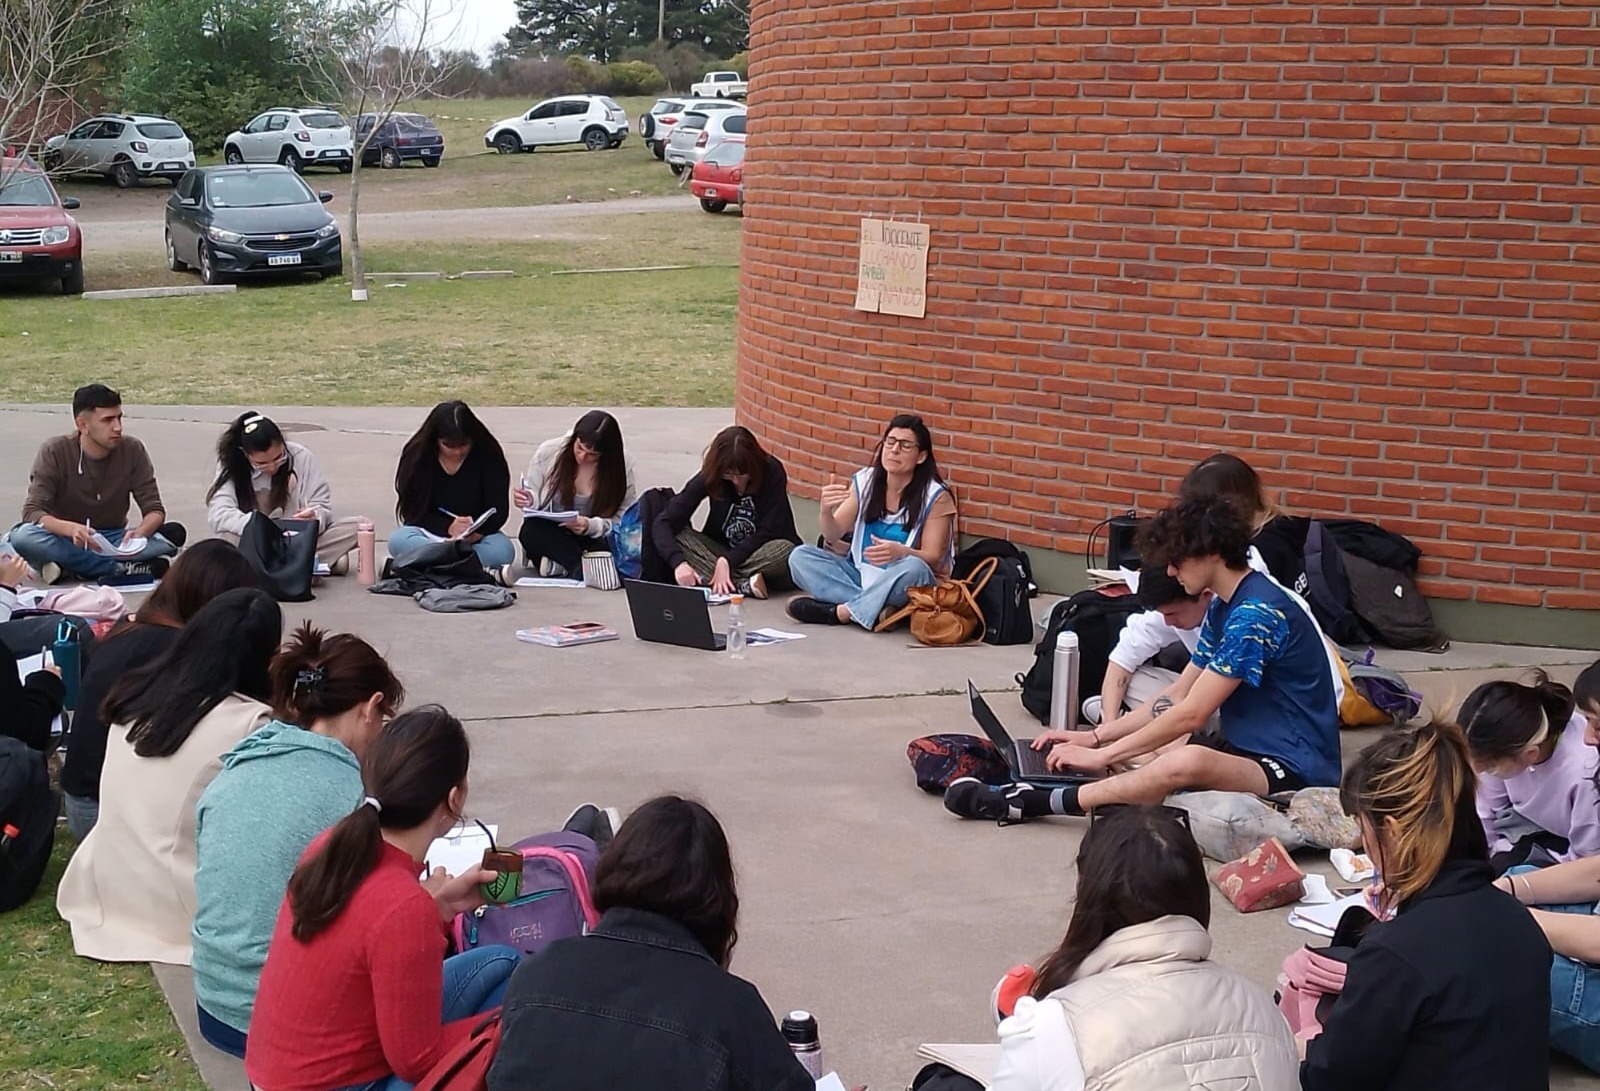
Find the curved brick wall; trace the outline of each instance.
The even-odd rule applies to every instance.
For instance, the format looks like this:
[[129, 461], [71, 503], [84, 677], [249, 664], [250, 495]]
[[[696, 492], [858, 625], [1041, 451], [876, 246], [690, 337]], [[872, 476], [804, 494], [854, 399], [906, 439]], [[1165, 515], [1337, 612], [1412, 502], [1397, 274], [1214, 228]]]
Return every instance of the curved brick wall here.
[[[1600, 5], [1556, 2], [1315, 5], [1307, 0], [1090, 2], [756, 0], [752, 28], [751, 206], [745, 215], [737, 413], [787, 460], [799, 493], [857, 464], [890, 410], [908, 406], [934, 421], [964, 507], [963, 529], [1070, 552], [1109, 509], [1160, 504], [1188, 465], [1216, 448], [1237, 449], [1267, 475], [1293, 510], [1376, 518], [1420, 541], [1430, 595], [1502, 603], [1600, 609]], [[854, 311], [859, 218], [891, 214], [932, 225], [926, 319]]]

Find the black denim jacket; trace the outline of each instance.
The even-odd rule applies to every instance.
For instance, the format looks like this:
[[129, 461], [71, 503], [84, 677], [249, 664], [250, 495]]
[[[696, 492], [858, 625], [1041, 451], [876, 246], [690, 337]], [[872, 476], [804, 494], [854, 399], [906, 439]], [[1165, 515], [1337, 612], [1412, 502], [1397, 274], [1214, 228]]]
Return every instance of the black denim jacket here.
[[720, 968], [684, 927], [662, 916], [638, 910], [611, 909], [589, 936], [558, 942], [522, 964], [513, 974], [504, 1001], [502, 1042], [488, 1080], [489, 1091], [811, 1091], [815, 1084], [785, 1043], [766, 1004], [754, 986]]

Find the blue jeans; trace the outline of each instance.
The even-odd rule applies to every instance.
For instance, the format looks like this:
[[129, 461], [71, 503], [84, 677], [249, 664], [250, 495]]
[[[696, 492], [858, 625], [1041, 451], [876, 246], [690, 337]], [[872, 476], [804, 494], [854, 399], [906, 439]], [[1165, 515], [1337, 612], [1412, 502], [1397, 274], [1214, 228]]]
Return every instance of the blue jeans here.
[[[486, 1013], [500, 1006], [510, 977], [522, 955], [516, 949], [506, 946], [487, 946], [469, 950], [447, 958], [444, 962], [442, 1013], [444, 1023]], [[339, 1091], [410, 1091], [415, 1085], [396, 1076], [389, 1077], [346, 1088]]]
[[852, 620], [871, 632], [884, 608], [903, 606], [908, 601], [907, 590], [912, 587], [933, 585], [936, 579], [930, 567], [920, 557], [910, 556], [894, 562], [882, 570], [886, 574], [869, 588], [863, 588], [861, 572], [847, 555], [843, 557], [812, 545], [800, 545], [789, 554], [790, 574], [795, 583], [810, 596], [824, 603], [846, 605]]
[[[1574, 1059], [1592, 1071], [1600, 1072], [1600, 968], [1556, 953], [1552, 960], [1551, 983], [1550, 1048]], [[1577, 903], [1571, 904], [1537, 906], [1540, 910], [1580, 915], [1600, 915], [1600, 903]], [[1526, 865], [1510, 868], [1506, 874], [1514, 875], [1540, 870]]]
[[[488, 569], [513, 563], [516, 556], [514, 543], [504, 533], [496, 532], [485, 536], [472, 546], [481, 563]], [[407, 525], [396, 528], [388, 537], [387, 547], [390, 557], [397, 557], [433, 540], [426, 531], [419, 527]]]
[[212, 1015], [197, 1002], [196, 1007], [198, 1028], [204, 1040], [219, 1050], [242, 1060], [246, 1056], [247, 1042], [247, 1035]]
[[[8, 538], [11, 548], [37, 570], [47, 563], [57, 564], [65, 571], [80, 578], [97, 580], [114, 574], [119, 563], [146, 561], [176, 553], [177, 549], [157, 532], [148, 538], [145, 548], [136, 554], [111, 558], [75, 545], [70, 539], [51, 533], [35, 523], [21, 523], [11, 529]], [[99, 531], [114, 545], [120, 543], [126, 532], [124, 528]]]

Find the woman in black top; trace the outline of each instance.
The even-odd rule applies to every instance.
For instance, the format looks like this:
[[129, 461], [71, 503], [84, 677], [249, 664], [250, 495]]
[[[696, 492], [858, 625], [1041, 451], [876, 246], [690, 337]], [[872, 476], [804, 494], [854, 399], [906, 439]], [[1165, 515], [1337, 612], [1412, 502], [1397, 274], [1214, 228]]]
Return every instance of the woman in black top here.
[[[754, 598], [766, 598], [770, 590], [788, 586], [788, 556], [800, 542], [787, 492], [787, 477], [782, 462], [764, 450], [753, 434], [743, 426], [731, 426], [718, 434], [707, 449], [701, 468], [666, 506], [650, 528], [654, 546], [680, 586], [708, 585], [715, 593], [741, 593]], [[694, 512], [709, 497], [710, 509], [702, 531], [689, 526]]]
[[1340, 797], [1345, 810], [1359, 820], [1366, 848], [1384, 881], [1378, 891], [1379, 909], [1393, 919], [1369, 925], [1349, 963], [1344, 987], [1325, 1021], [1322, 1033], [1308, 1043], [1301, 1074], [1302, 1091], [1374, 1091], [1448, 1087], [1453, 1091], [1543, 1091], [1548, 1085], [1547, 1023], [1550, 1000], [1550, 946], [1526, 909], [1493, 884], [1484, 831], [1475, 811], [1475, 779], [1461, 730], [1448, 723], [1394, 733], [1367, 748], [1346, 773]]
[[1250, 524], [1252, 536], [1251, 545], [1256, 548], [1272, 577], [1282, 586], [1304, 596], [1308, 590], [1304, 555], [1311, 519], [1283, 514], [1270, 498], [1257, 472], [1245, 461], [1232, 454], [1218, 453], [1203, 460], [1191, 469], [1180, 484], [1180, 496], [1200, 500], [1221, 497], [1235, 504]]
[[167, 574], [137, 612], [97, 644], [81, 678], [78, 705], [71, 724], [60, 778], [69, 828], [80, 842], [94, 826], [98, 816], [101, 772], [105, 757], [108, 727], [102, 716], [102, 702], [115, 683], [124, 675], [154, 661], [175, 641], [182, 627], [211, 600], [226, 591], [241, 587], [259, 587], [259, 575], [250, 562], [232, 545], [218, 538], [198, 542], [176, 558]]
[[432, 540], [459, 539], [470, 543], [484, 566], [492, 571], [515, 561], [515, 545], [501, 530], [508, 516], [511, 474], [501, 445], [465, 402], [457, 400], [438, 403], [402, 450], [395, 479], [398, 526], [386, 542], [390, 556], [397, 558]]
[[594, 932], [582, 937], [558, 941], [518, 966], [504, 995], [502, 1040], [487, 1082], [489, 1091], [609, 1091], [644, 1087], [660, 1091], [812, 1091], [816, 1083], [792, 1054], [757, 988], [727, 971], [737, 936], [738, 899], [727, 839], [719, 823], [703, 805], [669, 795], [645, 803], [629, 817], [599, 860], [593, 898], [603, 917]]

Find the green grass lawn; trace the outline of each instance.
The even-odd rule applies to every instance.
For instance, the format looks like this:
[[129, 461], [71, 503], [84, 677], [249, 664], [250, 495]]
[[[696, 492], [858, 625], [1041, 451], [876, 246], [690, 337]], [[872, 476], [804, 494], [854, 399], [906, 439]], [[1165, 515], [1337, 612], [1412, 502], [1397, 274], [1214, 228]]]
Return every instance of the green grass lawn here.
[[55, 913], [54, 892], [74, 842], [64, 829], [58, 832], [56, 851], [39, 892], [26, 905], [0, 919], [0, 1086], [8, 1091], [99, 1091], [137, 1087], [190, 1091], [203, 1091], [204, 1086], [151, 972], [146, 964], [105, 964], [75, 957], [67, 925]]

